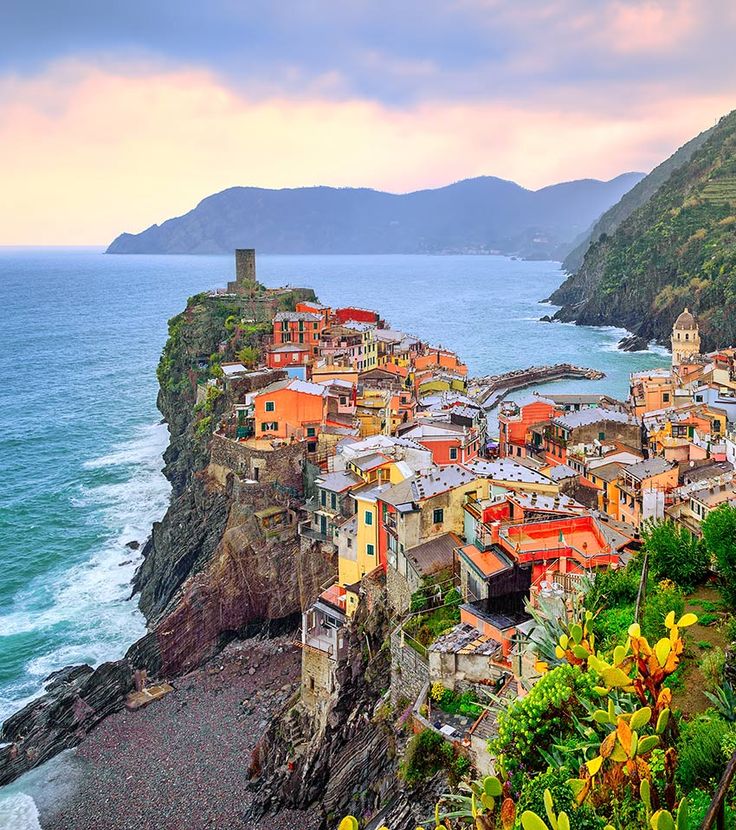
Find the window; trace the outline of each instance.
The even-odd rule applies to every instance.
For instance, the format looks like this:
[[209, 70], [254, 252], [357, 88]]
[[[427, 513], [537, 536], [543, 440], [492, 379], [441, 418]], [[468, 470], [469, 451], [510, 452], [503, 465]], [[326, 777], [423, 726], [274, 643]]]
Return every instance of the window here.
[[449, 456], [450, 460], [457, 460], [458, 454], [458, 450], [456, 447], [452, 447], [449, 451]]
[[318, 326], [318, 324], [319, 323], [315, 322], [313, 324], [313, 329], [316, 330], [317, 330]]
[[299, 343], [302, 344], [304, 343], [304, 335], [305, 334], [301, 333], [299, 335]]
[[664, 403], [668, 403], [670, 400], [670, 393], [663, 393], [663, 394], [662, 398]]
[[441, 507], [440, 509], [433, 509], [433, 524], [441, 524], [444, 519], [444, 511]]
[[373, 523], [373, 516], [372, 511], [366, 509], [365, 514], [365, 524], [368, 525], [372, 525]]
[[278, 422], [263, 422], [261, 425], [261, 432], [275, 431], [273, 432], [278, 431]]
[[330, 500], [332, 510], [336, 509], [337, 505], [337, 498], [335, 493], [333, 493], [332, 492]]
[[310, 453], [315, 453], [317, 449], [317, 445], [315, 441], [311, 441], [307, 443], [307, 452]]
[[275, 402], [273, 401], [266, 401], [265, 404], [265, 411], [268, 412], [274, 412], [275, 410]]
[[320, 502], [322, 506], [326, 506], [327, 500], [327, 496], [326, 491], [322, 490], [320, 492]]
[[307, 427], [306, 433], [308, 437], [314, 437], [316, 433], [315, 428], [316, 427]]
[[366, 546], [366, 551], [367, 555], [373, 556], [374, 554], [374, 545], [369, 543]]
[[605, 440], [605, 432], [599, 432], [598, 435], [598, 439], [601, 441]]

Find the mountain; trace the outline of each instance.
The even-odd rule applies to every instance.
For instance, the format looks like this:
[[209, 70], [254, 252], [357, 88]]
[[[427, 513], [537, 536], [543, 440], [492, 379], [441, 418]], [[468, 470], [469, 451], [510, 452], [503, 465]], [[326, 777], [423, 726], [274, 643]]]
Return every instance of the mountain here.
[[445, 187], [398, 195], [369, 189], [317, 187], [274, 190], [250, 187], [234, 187], [205, 198], [192, 211], [136, 234], [122, 233], [109, 246], [107, 253], [205, 254], [230, 252], [246, 244], [262, 253], [290, 254], [500, 252], [530, 258], [562, 258], [590, 224], [643, 177], [643, 173], [625, 173], [607, 182], [589, 179], [557, 184], [532, 192], [512, 182], [493, 177], [467, 179]]
[[[554, 318], [581, 324], [623, 326], [642, 338], [668, 342], [672, 324], [685, 305], [697, 313], [705, 348], [717, 348], [736, 342], [736, 156], [736, 111], [722, 118], [716, 126], [689, 142], [656, 170], [645, 179], [609, 213], [611, 233], [602, 232], [589, 246], [579, 269], [550, 298], [553, 303], [564, 305]], [[643, 201], [631, 211], [633, 199]]]
[[649, 200], [664, 182], [668, 179], [672, 172], [690, 159], [695, 151], [700, 148], [712, 131], [712, 128], [701, 133], [689, 141], [637, 183], [614, 205], [605, 212], [563, 261], [562, 269], [571, 274], [578, 270], [582, 264], [584, 256], [592, 241], [597, 240], [604, 234], [609, 236], [637, 209]]

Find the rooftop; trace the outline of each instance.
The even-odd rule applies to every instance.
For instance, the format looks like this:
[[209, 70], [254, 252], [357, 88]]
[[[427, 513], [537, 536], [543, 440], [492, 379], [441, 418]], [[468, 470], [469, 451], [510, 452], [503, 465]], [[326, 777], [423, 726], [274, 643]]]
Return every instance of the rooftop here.
[[629, 465], [626, 469], [626, 473], [639, 480], [643, 480], [663, 473], [673, 469], [676, 466], [674, 462], [669, 461], [662, 457], [658, 457], [649, 458], [635, 464]]
[[491, 461], [480, 459], [475, 459], [464, 464], [466, 468], [481, 477], [493, 480], [516, 482], [531, 484], [552, 484], [551, 478], [537, 471], [510, 459], [505, 458]]
[[475, 628], [469, 624], [461, 623], [439, 637], [434, 643], [429, 646], [428, 651], [442, 653], [454, 653], [486, 655], [492, 658], [498, 657], [502, 650], [501, 644], [483, 635]]
[[454, 550], [461, 544], [460, 538], [453, 533], [446, 533], [431, 540], [406, 550], [405, 555], [414, 565], [417, 572], [423, 576], [429, 576], [441, 570], [452, 567]]
[[626, 413], [615, 410], [611, 410], [596, 407], [572, 412], [554, 418], [552, 422], [567, 429], [572, 429], [593, 424], [600, 422], [614, 422], [633, 425], [638, 425], [637, 419]]
[[468, 544], [458, 549], [460, 557], [473, 566], [478, 573], [485, 578], [489, 578], [512, 568], [513, 566], [511, 562], [505, 554], [497, 546], [487, 551], [480, 551], [474, 544]]
[[337, 472], [329, 473], [316, 479], [317, 486], [321, 488], [332, 492], [341, 493], [352, 488], [362, 483], [362, 479], [358, 476], [351, 472], [346, 471], [344, 472]]
[[282, 322], [286, 321], [290, 322], [294, 321], [315, 322], [320, 322], [324, 318], [320, 314], [308, 312], [298, 312], [280, 311], [274, 317], [274, 322]]

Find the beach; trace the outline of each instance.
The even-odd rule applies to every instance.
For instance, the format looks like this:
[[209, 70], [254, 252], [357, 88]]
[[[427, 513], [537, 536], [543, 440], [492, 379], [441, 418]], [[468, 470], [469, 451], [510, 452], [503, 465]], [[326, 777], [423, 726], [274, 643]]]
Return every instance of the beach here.
[[253, 793], [247, 788], [250, 754], [270, 719], [298, 690], [300, 651], [291, 638], [235, 641], [207, 665], [173, 682], [174, 691], [141, 710], [117, 712], [98, 726], [72, 756], [76, 785], [51, 804], [38, 803], [42, 830], [208, 830], [216, 828], [235, 830], [310, 830], [319, 824], [313, 816], [287, 811], [255, 823], [243, 819], [243, 811]]

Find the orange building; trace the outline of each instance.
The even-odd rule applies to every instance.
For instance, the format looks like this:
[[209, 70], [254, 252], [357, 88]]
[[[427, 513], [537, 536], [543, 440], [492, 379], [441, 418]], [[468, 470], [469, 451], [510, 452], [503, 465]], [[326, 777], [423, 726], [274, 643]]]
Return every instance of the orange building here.
[[324, 386], [295, 379], [290, 379], [277, 382], [253, 394], [255, 438], [278, 438], [286, 440], [302, 440], [316, 437], [326, 417], [328, 392]]
[[458, 374], [465, 377], [468, 371], [467, 366], [461, 362], [456, 354], [448, 350], [437, 348], [430, 348], [423, 354], [417, 355], [414, 361], [414, 365], [416, 372], [420, 372], [426, 369], [430, 369], [438, 367]]
[[502, 403], [499, 412], [498, 420], [499, 426], [499, 457], [525, 457], [527, 453], [527, 434], [532, 426], [548, 422], [557, 415], [562, 414], [552, 400], [536, 395], [531, 395], [515, 401], [510, 400]]
[[289, 344], [301, 345], [308, 349], [312, 356], [317, 356], [319, 349], [320, 336], [326, 325], [325, 317], [322, 313], [302, 311], [294, 312], [280, 312], [275, 315], [273, 322], [273, 346], [277, 347]]
[[277, 369], [284, 368], [305, 366], [312, 360], [312, 354], [308, 346], [295, 343], [290, 343], [285, 345], [275, 346], [268, 350], [266, 354], [266, 363], [268, 367]]
[[665, 369], [654, 369], [649, 371], [634, 373], [630, 376], [630, 399], [633, 405], [635, 415], [640, 416], [650, 412], [668, 408], [674, 404], [674, 390], [675, 386], [671, 372]]

